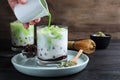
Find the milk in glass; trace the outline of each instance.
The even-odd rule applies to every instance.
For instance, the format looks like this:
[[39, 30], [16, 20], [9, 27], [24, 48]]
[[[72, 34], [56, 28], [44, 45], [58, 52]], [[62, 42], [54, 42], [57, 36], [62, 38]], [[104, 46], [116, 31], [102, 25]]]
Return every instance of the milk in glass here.
[[39, 55], [37, 55], [40, 60], [47, 61], [55, 61], [66, 60], [67, 56], [67, 51], [68, 35], [68, 30], [66, 26], [56, 26], [58, 25], [44, 26], [45, 25], [37, 27], [37, 54]]

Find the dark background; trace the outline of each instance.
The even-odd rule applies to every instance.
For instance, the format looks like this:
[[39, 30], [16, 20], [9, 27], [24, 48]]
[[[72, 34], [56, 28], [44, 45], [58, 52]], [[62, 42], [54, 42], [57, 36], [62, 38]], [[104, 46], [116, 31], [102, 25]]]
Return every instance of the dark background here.
[[[104, 32], [112, 35], [112, 39], [120, 39], [120, 4], [120, 0], [46, 0], [48, 4], [50, 11], [52, 15], [52, 24], [63, 24], [68, 26], [69, 30], [69, 40], [78, 39], [84, 39], [89, 38], [89, 35], [93, 33], [95, 33], [99, 31], [103, 31]], [[0, 41], [1, 39], [0, 46], [0, 50], [6, 49], [10, 49], [9, 48], [11, 44], [10, 37], [10, 30], [9, 23], [15, 20], [16, 20], [14, 14], [8, 4], [7, 0], [0, 0]], [[46, 17], [44, 17], [38, 25], [45, 24], [47, 24], [48, 18]], [[9, 45], [4, 45], [4, 44], [8, 44]]]

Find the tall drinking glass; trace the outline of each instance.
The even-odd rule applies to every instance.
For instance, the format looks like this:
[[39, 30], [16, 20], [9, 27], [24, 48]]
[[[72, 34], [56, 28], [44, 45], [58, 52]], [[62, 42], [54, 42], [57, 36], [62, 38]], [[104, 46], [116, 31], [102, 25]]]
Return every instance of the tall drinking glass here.
[[18, 21], [15, 21], [10, 23], [11, 35], [12, 47], [10, 48], [14, 51], [19, 51], [23, 50], [23, 49], [26, 45], [30, 45], [34, 44], [34, 27], [35, 26], [31, 25], [26, 29], [23, 25], [23, 24]]
[[66, 61], [67, 59], [67, 51], [68, 47], [67, 49], [68, 37], [68, 30], [66, 26], [59, 25], [59, 26], [54, 25], [48, 26], [50, 27], [43, 25], [42, 26], [38, 26], [37, 29], [37, 53], [38, 59], [44, 62], [49, 62], [47, 63], [51, 62], [55, 62]]

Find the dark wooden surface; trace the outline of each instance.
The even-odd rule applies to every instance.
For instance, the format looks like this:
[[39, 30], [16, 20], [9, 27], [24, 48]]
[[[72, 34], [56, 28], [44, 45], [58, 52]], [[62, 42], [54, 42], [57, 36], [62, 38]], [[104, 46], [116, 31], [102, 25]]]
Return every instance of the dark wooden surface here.
[[[77, 73], [73, 75], [68, 76], [58, 77], [53, 78], [53, 77], [48, 78], [40, 77], [36, 77], [25, 75], [21, 73], [20, 73], [16, 70], [15, 69], [12, 65], [10, 59], [12, 58], [8, 57], [0, 57], [0, 80], [120, 80], [120, 40], [112, 40], [110, 44], [107, 49], [101, 50], [96, 50], [94, 54], [88, 55], [90, 59], [89, 63], [85, 69], [81, 72]], [[13, 53], [10, 51], [4, 51], [0, 52], [1, 55], [3, 53], [6, 54], [8, 53], [11, 54]]]

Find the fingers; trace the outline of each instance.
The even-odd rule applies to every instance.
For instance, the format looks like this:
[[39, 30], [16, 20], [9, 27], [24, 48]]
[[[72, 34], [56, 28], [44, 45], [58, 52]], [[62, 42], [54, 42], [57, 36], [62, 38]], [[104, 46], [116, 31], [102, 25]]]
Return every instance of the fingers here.
[[15, 6], [15, 5], [21, 3], [19, 4], [24, 4], [28, 1], [26, 0], [8, 0], [8, 2], [10, 6], [12, 9], [13, 10]]
[[34, 20], [30, 22], [29, 23], [29, 24], [34, 25], [37, 23], [39, 23], [41, 19], [39, 18]]
[[[17, 4], [21, 3], [19, 4], [24, 4], [28, 1], [26, 0], [8, 0], [8, 2], [10, 6], [12, 9], [13, 10], [16, 5]], [[35, 24], [40, 22], [41, 19], [39, 18], [37, 19], [36, 19], [28, 23], [23, 24], [27, 30], [28, 26], [29, 28], [29, 23], [31, 25], [35, 25]]]
[[40, 22], [41, 19], [40, 18], [35, 20], [34, 20], [28, 23], [25, 23], [23, 24], [26, 29], [30, 26], [28, 25], [35, 25], [35, 24]]
[[28, 1], [26, 0], [18, 0], [18, 3], [23, 4], [24, 4]]
[[8, 2], [10, 6], [12, 9], [12, 11], [17, 3], [18, 5], [18, 0], [8, 0]]
[[23, 24], [26, 29], [30, 28], [29, 27], [29, 25], [35, 25], [35, 24], [40, 22], [41, 19], [39, 18], [37, 19], [36, 19], [28, 23], [25, 23]]
[[34, 21], [29, 22], [30, 25], [33, 25], [37, 23]]
[[25, 23], [23, 24], [26, 29], [30, 28], [29, 27], [29, 23]]
[[34, 22], [39, 23], [41, 19], [39, 18], [34, 20], [36, 21]]

